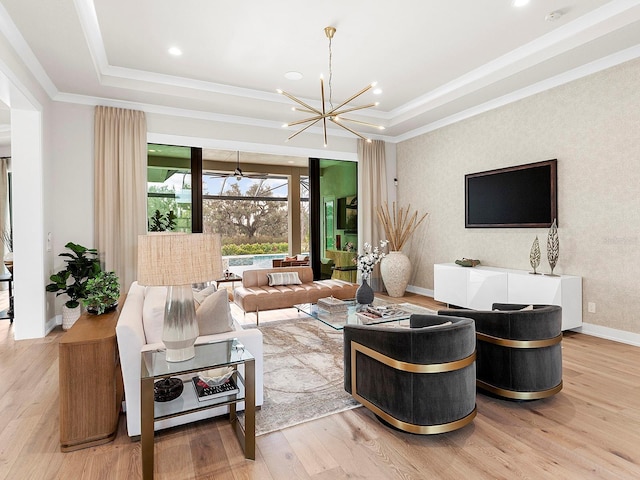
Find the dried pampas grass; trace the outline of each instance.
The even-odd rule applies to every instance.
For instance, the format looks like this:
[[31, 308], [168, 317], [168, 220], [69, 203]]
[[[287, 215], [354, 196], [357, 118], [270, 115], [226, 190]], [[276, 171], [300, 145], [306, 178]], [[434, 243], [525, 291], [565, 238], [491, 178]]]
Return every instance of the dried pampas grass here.
[[400, 251], [404, 245], [419, 225], [424, 221], [428, 214], [427, 212], [418, 219], [418, 211], [410, 213], [411, 207], [397, 209], [394, 201], [390, 212], [388, 203], [386, 202], [377, 208], [377, 216], [384, 229], [386, 237], [389, 243], [389, 251]]

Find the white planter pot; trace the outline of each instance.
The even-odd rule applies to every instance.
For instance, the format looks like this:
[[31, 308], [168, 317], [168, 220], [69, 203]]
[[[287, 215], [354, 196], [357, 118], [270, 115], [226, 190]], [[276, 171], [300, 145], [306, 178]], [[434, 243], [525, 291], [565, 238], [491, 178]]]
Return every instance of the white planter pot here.
[[71, 328], [76, 321], [77, 321], [81, 314], [81, 306], [79, 305], [74, 308], [69, 308], [65, 305], [62, 305], [62, 326], [63, 330], [67, 330]]
[[392, 251], [381, 260], [380, 267], [381, 275], [386, 289], [389, 296], [394, 297], [403, 297], [411, 274], [411, 263], [408, 257], [401, 252], [397, 251]]

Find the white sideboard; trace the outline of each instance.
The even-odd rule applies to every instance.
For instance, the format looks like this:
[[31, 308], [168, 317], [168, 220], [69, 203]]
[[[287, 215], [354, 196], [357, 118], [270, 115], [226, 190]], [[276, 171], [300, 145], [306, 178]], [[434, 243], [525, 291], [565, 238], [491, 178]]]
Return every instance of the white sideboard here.
[[478, 310], [491, 310], [493, 303], [542, 304], [562, 305], [562, 331], [582, 326], [582, 277], [567, 275], [554, 276], [530, 274], [526, 271], [481, 266], [473, 267], [463, 267], [454, 263], [434, 264], [434, 300], [456, 306]]

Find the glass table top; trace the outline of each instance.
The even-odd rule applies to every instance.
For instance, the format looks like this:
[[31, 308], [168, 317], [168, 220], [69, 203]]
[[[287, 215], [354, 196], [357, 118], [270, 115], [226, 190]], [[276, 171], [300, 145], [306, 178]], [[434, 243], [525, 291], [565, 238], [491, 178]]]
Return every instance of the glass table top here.
[[243, 363], [254, 358], [251, 354], [237, 338], [195, 345], [196, 354], [194, 358], [180, 362], [166, 362], [165, 349], [142, 352], [142, 360], [141, 379], [150, 378], [164, 377], [212, 369], [219, 367]]
[[403, 308], [403, 304], [398, 304], [375, 298], [372, 306], [382, 314], [381, 316], [374, 315], [370, 316], [367, 313], [367, 305], [358, 304], [354, 299], [344, 301], [347, 305], [347, 311], [343, 313], [332, 313], [318, 308], [317, 304], [313, 303], [300, 304], [294, 305], [296, 309], [325, 324], [336, 330], [343, 330], [345, 325], [368, 325], [407, 320], [413, 312], [408, 309]]

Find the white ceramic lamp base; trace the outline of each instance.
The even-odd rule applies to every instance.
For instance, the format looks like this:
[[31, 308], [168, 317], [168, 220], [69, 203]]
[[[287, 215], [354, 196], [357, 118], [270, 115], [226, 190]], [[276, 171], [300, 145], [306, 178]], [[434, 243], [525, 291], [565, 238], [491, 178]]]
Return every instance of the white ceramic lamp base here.
[[182, 285], [180, 286], [169, 286], [167, 292], [162, 340], [166, 348], [166, 360], [169, 362], [179, 362], [191, 359], [195, 356], [194, 344], [199, 334], [199, 330], [195, 310], [191, 285]]

